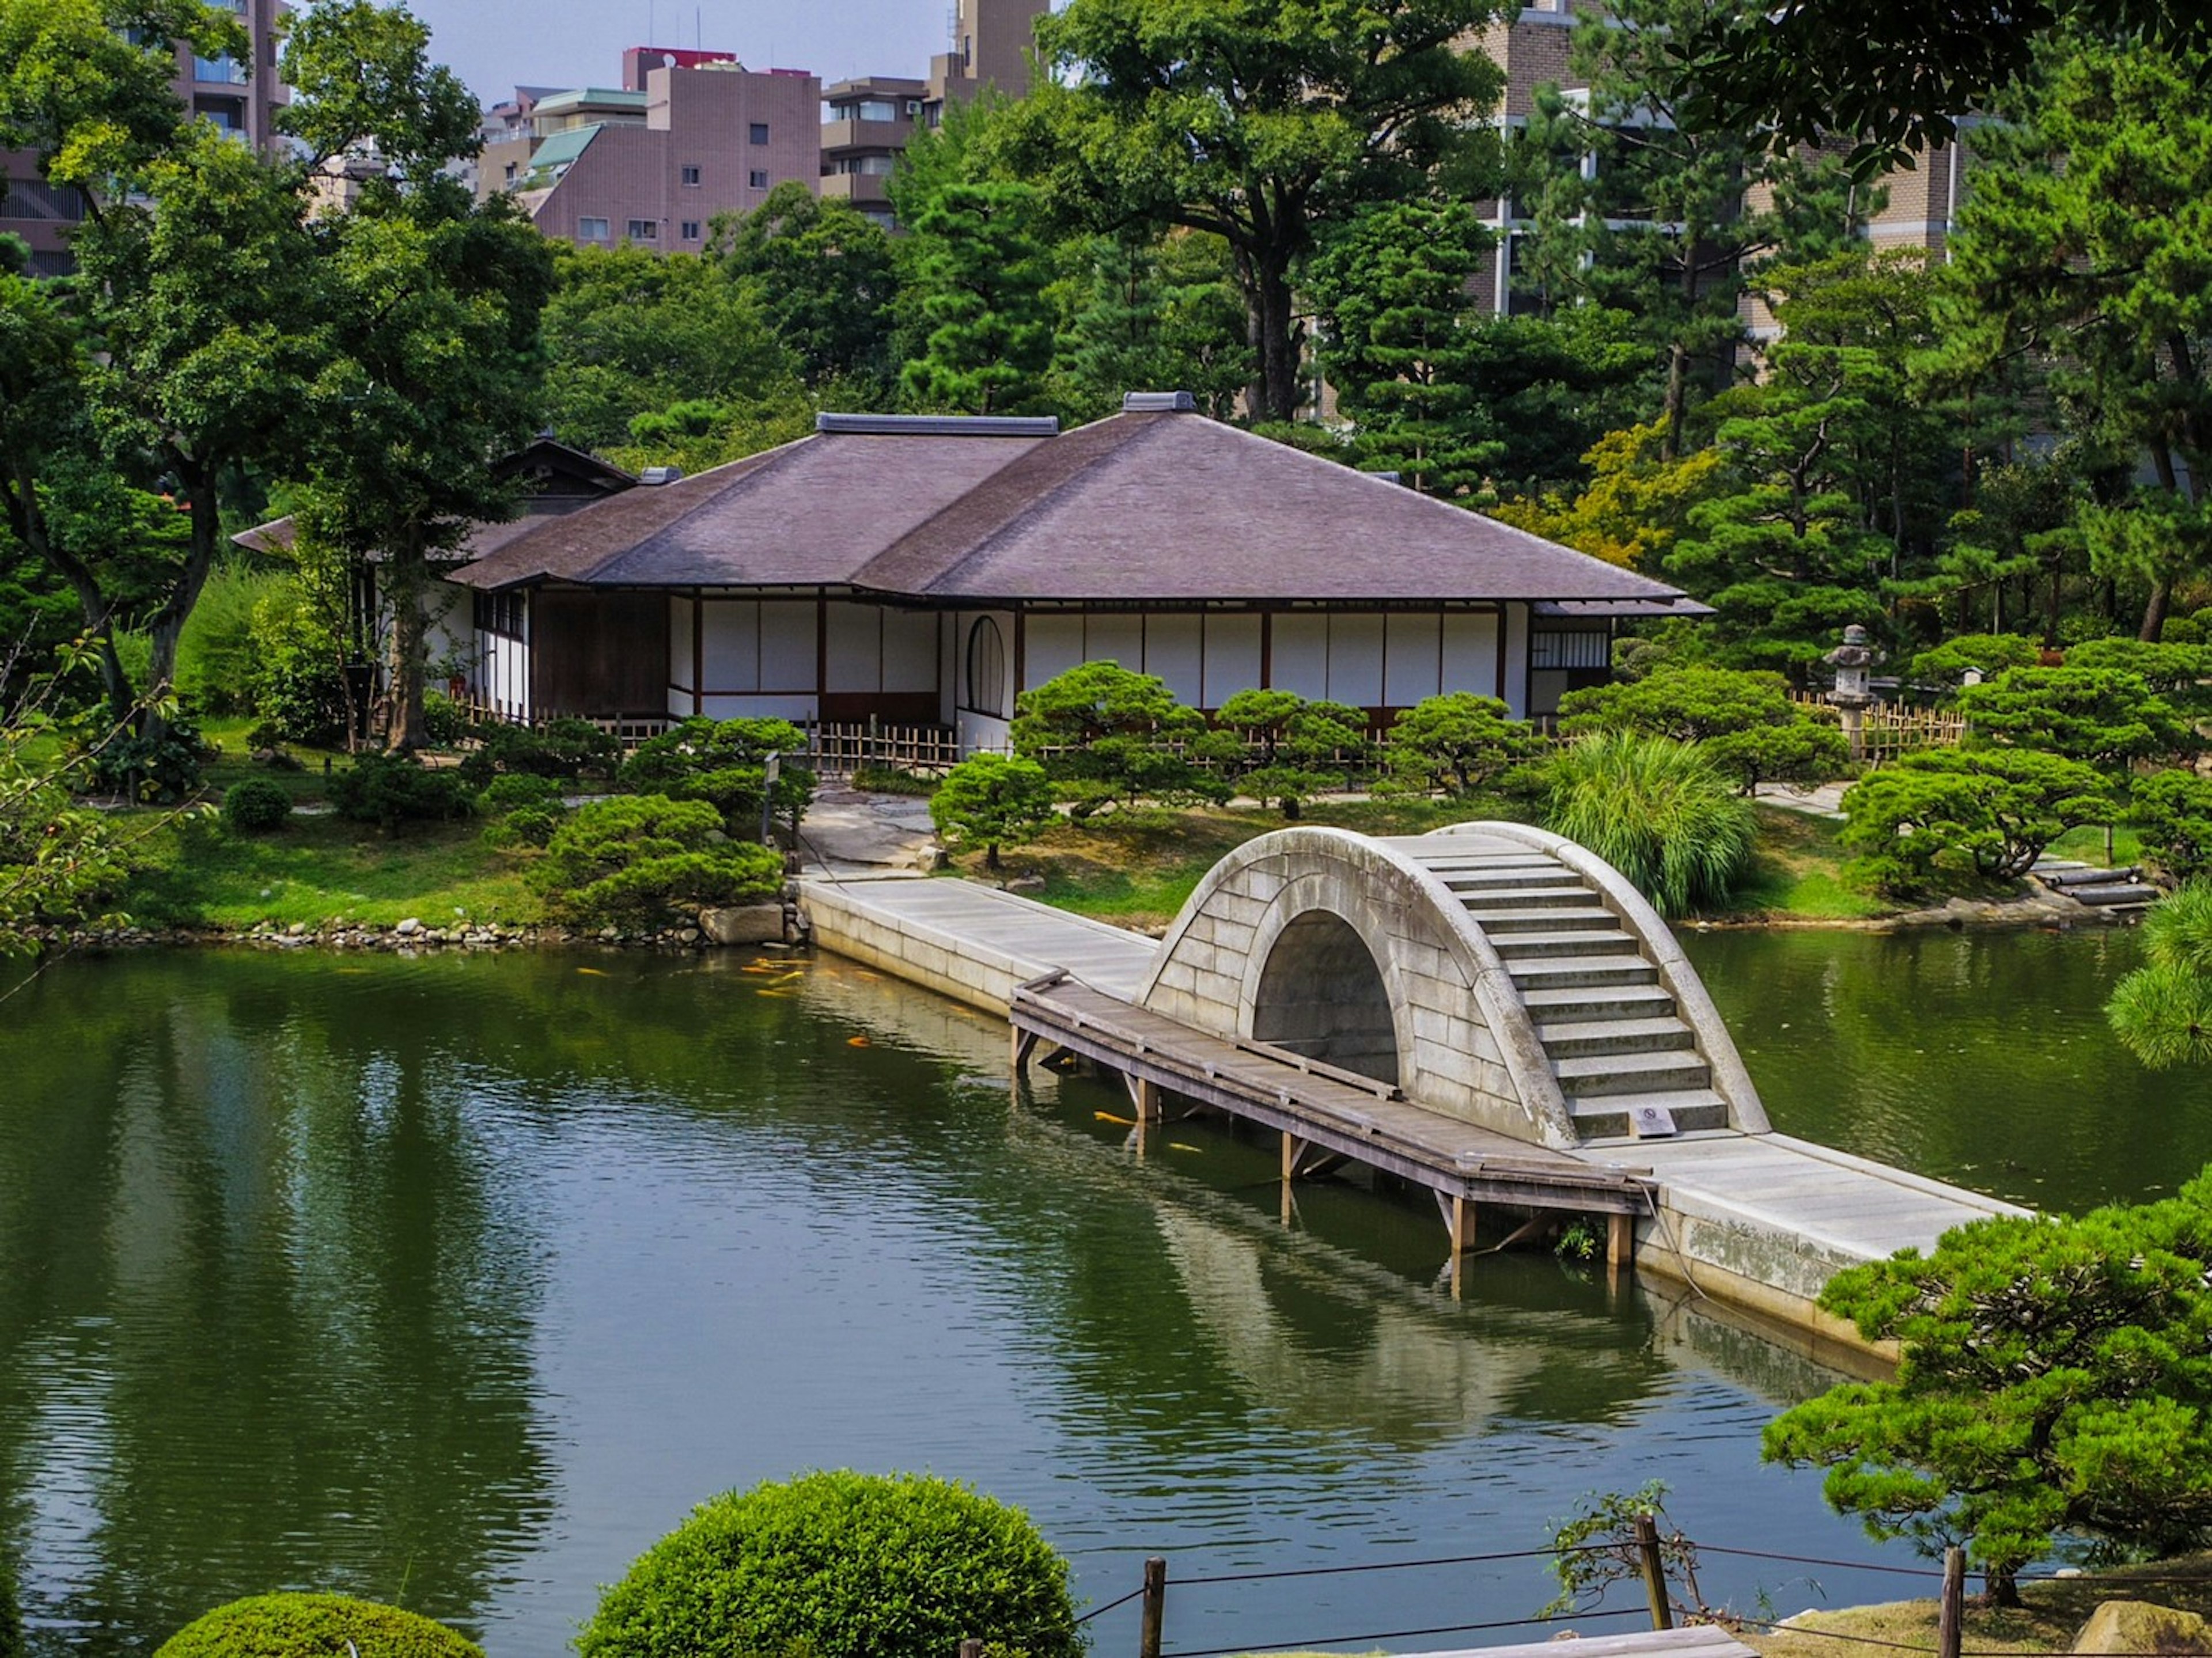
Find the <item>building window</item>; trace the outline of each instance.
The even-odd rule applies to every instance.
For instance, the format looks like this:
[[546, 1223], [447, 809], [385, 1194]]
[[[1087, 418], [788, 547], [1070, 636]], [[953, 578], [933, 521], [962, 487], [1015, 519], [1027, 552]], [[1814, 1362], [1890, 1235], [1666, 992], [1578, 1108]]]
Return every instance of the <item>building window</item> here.
[[1543, 630], [1531, 630], [1528, 664], [1531, 670], [1602, 670], [1610, 666], [1610, 635], [1605, 632]]
[[611, 231], [610, 222], [605, 217], [580, 217], [578, 222], [577, 237], [580, 240], [604, 242], [610, 240]]
[[658, 241], [658, 222], [652, 220], [633, 219], [627, 222], [626, 237], [634, 241]]
[[969, 695], [966, 706], [975, 711], [995, 715], [1004, 708], [1006, 655], [1003, 637], [995, 619], [987, 616], [979, 617], [971, 629], [968, 646], [967, 675]]
[[518, 174], [518, 163], [509, 162], [505, 165], [504, 173], [504, 182], [511, 186], [515, 183]]
[[769, 185], [769, 177], [766, 171], [755, 169], [749, 172], [749, 187], [757, 190], [766, 190]]
[[749, 142], [755, 145], [766, 145], [769, 141], [769, 131], [768, 123], [757, 122], [749, 124]]
[[693, 221], [683, 221], [680, 225], [681, 240], [695, 242], [702, 240], [702, 222]]
[[697, 187], [701, 185], [701, 168], [696, 165], [686, 165], [680, 168], [680, 182], [683, 186]]
[[478, 631], [520, 640], [526, 636], [526, 595], [519, 589], [495, 592], [478, 592], [474, 599], [475, 625]]

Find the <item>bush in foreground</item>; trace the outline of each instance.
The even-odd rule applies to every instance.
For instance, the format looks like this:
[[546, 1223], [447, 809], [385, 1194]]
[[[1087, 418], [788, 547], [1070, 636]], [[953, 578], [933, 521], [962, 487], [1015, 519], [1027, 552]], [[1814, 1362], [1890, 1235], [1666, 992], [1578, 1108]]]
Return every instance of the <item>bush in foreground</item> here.
[[428, 768], [404, 755], [368, 755], [331, 778], [327, 794], [333, 811], [349, 821], [375, 823], [392, 833], [406, 822], [453, 820], [468, 816], [471, 809], [471, 793], [453, 770]]
[[2111, 822], [2115, 811], [2109, 786], [2086, 762], [2025, 749], [1941, 749], [1908, 753], [1853, 785], [1842, 799], [1848, 820], [1841, 841], [1862, 854], [1852, 867], [1858, 878], [1898, 896], [1929, 890], [1947, 877], [2008, 882], [2025, 875], [2050, 843], [2074, 827]]
[[1546, 825], [1614, 865], [1664, 915], [1675, 916], [1723, 902], [1749, 865], [1756, 840], [1756, 821], [1749, 804], [1734, 793], [1734, 785], [1696, 745], [1626, 732], [1601, 732], [1576, 740], [1553, 756], [1545, 768], [1549, 793]]
[[212, 1611], [181, 1630], [158, 1649], [155, 1658], [348, 1658], [349, 1646], [362, 1658], [483, 1658], [481, 1649], [441, 1624], [397, 1607], [331, 1594], [275, 1594], [243, 1599]]
[[609, 1588], [578, 1641], [581, 1658], [705, 1658], [706, 1655], [805, 1652], [811, 1658], [943, 1658], [971, 1636], [1005, 1658], [1074, 1658], [1084, 1650], [1069, 1592], [1067, 1566], [1021, 1510], [949, 1481], [928, 1476], [878, 1476], [835, 1470], [714, 1498], [640, 1558], [623, 1581]]
[[769, 755], [783, 756], [774, 792], [773, 813], [779, 820], [801, 816], [812, 798], [813, 777], [802, 763], [808, 750], [805, 732], [784, 720], [741, 718], [720, 721], [696, 716], [641, 744], [620, 768], [619, 783], [626, 791], [708, 803], [717, 809], [726, 833], [750, 839], [758, 836]]
[[2199, 878], [2186, 883], [2153, 908], [2142, 926], [2146, 963], [2118, 981], [2106, 1005], [2107, 1018], [2122, 1042], [2148, 1068], [2163, 1070], [2182, 1062], [2201, 1064], [2212, 1058], [2212, 882]]
[[959, 849], [980, 845], [985, 849], [987, 869], [1000, 869], [1002, 847], [1025, 845], [1054, 821], [1053, 782], [1041, 766], [1028, 759], [984, 753], [974, 756], [952, 768], [930, 800], [931, 820], [949, 845]]
[[530, 875], [555, 919], [579, 926], [659, 926], [705, 909], [757, 902], [773, 895], [782, 884], [782, 858], [775, 849], [727, 839], [717, 809], [707, 802], [643, 795], [614, 797], [586, 805], [560, 822]]
[[224, 822], [233, 829], [246, 833], [265, 833], [282, 828], [293, 811], [292, 799], [283, 786], [266, 778], [250, 778], [231, 786], [224, 794], [221, 809]]

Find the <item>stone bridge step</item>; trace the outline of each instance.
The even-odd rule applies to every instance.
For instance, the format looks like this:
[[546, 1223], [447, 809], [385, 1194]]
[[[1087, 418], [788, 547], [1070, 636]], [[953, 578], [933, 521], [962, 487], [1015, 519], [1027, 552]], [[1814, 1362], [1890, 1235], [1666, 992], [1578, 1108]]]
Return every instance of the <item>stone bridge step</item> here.
[[1455, 895], [1471, 909], [1480, 907], [1486, 914], [1491, 907], [1511, 908], [1540, 908], [1587, 904], [1594, 901], [1588, 889], [1577, 881], [1547, 887], [1528, 886], [1467, 888], [1454, 881], [1450, 884]]
[[1628, 985], [1609, 989], [1601, 987], [1577, 987], [1524, 990], [1523, 999], [1534, 1020], [1559, 1023], [1669, 1017], [1677, 1011], [1673, 996], [1656, 984]]
[[1629, 1112], [1640, 1105], [1657, 1105], [1668, 1109], [1679, 1133], [1727, 1127], [1729, 1120], [1728, 1106], [1719, 1095], [1709, 1088], [1686, 1090], [1661, 1090], [1638, 1094], [1620, 1094], [1569, 1101], [1574, 1121], [1585, 1142], [1626, 1137], [1631, 1133]]
[[1449, 868], [1435, 872], [1446, 886], [1456, 893], [1527, 890], [1585, 890], [1585, 884], [1577, 873], [1556, 867], [1546, 868], [1510, 868], [1500, 870], [1468, 871]]
[[1711, 1084], [1711, 1067], [1695, 1051], [1604, 1054], [1554, 1060], [1554, 1066], [1562, 1090], [1571, 1100], [1619, 1094], [1700, 1089]]
[[1657, 969], [1640, 956], [1631, 954], [1610, 954], [1556, 957], [1533, 957], [1506, 961], [1509, 975], [1524, 992], [1591, 987], [1656, 986], [1658, 981]]
[[1496, 938], [1515, 933], [1619, 928], [1618, 916], [1600, 907], [1522, 909], [1469, 910], [1486, 932]]
[[1631, 1053], [1692, 1049], [1696, 1036], [1687, 1023], [1668, 1015], [1648, 1017], [1615, 1018], [1538, 1023], [1537, 1034], [1547, 1053], [1556, 1059]]
[[1636, 939], [1621, 931], [1601, 931], [1597, 926], [1562, 932], [1503, 932], [1492, 936], [1491, 942], [1510, 970], [1521, 961], [1543, 957], [1583, 957], [1599, 954], [1635, 956]]

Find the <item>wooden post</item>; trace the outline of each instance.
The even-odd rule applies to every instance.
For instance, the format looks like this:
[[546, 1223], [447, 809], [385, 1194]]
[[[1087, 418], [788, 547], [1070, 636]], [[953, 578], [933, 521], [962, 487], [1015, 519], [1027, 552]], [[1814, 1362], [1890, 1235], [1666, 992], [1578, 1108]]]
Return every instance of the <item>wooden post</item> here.
[[1129, 1090], [1139, 1122], [1158, 1122], [1163, 1117], [1160, 1085], [1157, 1083], [1125, 1073]]
[[1609, 1215], [1607, 1224], [1607, 1263], [1610, 1269], [1618, 1270], [1632, 1265], [1634, 1251], [1634, 1217], [1623, 1213]]
[[1139, 1658], [1160, 1658], [1164, 1625], [1164, 1596], [1167, 1581], [1167, 1561], [1160, 1556], [1147, 1558], [1144, 1565]]
[[1937, 1638], [1938, 1658], [1960, 1658], [1962, 1638], [1962, 1620], [1966, 1568], [1966, 1560], [1964, 1549], [1956, 1546], [1948, 1548], [1944, 1557]]
[[1474, 1242], [1475, 1208], [1463, 1195], [1455, 1194], [1449, 1199], [1449, 1225], [1451, 1252], [1455, 1262], [1468, 1252]]
[[958, 1658], [982, 1658], [985, 1645], [981, 1640], [970, 1637], [961, 1641], [958, 1649]]
[[1649, 1514], [1638, 1514], [1634, 1519], [1635, 1537], [1641, 1557], [1641, 1568], [1650, 1602], [1655, 1631], [1667, 1631], [1673, 1627], [1661, 1546], [1655, 1519]]

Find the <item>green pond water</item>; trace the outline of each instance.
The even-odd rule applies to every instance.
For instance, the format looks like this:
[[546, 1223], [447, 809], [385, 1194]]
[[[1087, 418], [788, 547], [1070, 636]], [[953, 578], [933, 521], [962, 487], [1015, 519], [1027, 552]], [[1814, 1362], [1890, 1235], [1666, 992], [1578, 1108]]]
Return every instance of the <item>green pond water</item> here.
[[[36, 1654], [143, 1653], [207, 1606], [270, 1587], [322, 1587], [401, 1601], [477, 1635], [495, 1658], [561, 1653], [603, 1583], [703, 1497], [815, 1466], [936, 1469], [1024, 1504], [1065, 1552], [1092, 1604], [1121, 1595], [1156, 1551], [1182, 1578], [1527, 1550], [1585, 1492], [1667, 1479], [1676, 1521], [1706, 1542], [1847, 1563], [1820, 1567], [1711, 1556], [1706, 1586], [1747, 1607], [1892, 1597], [1917, 1585], [1865, 1568], [1916, 1564], [1823, 1510], [1814, 1479], [1759, 1466], [1759, 1426], [1829, 1376], [1711, 1317], [1544, 1254], [1489, 1257], [1451, 1297], [1432, 1212], [1352, 1187], [1304, 1187], [1291, 1225], [1279, 1218], [1273, 1148], [1188, 1124], [1136, 1157], [1115, 1090], [1073, 1078], [1009, 1097], [1003, 1026], [830, 958], [802, 968], [583, 953], [398, 959], [210, 952], [64, 962], [0, 1004], [0, 1538]], [[2064, 1206], [2165, 1190], [2212, 1155], [2206, 1080], [2147, 1078], [2103, 1037], [2097, 1004], [2136, 952], [2132, 934], [1958, 936], [1713, 933], [1689, 939], [1782, 1127], [2014, 1197]], [[1176, 1588], [1168, 1608], [1170, 1651], [1296, 1643], [1432, 1648], [1529, 1636], [1364, 1637], [1525, 1617], [1551, 1593], [1540, 1564], [1521, 1561]], [[1094, 1625], [1103, 1653], [1133, 1643], [1127, 1608]]]

